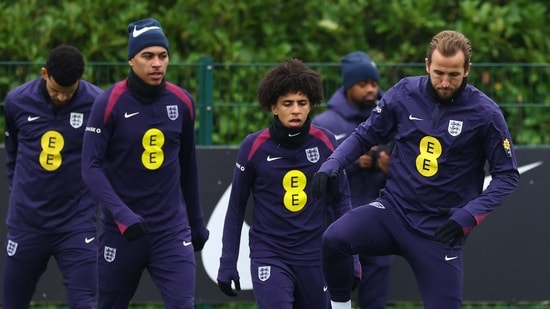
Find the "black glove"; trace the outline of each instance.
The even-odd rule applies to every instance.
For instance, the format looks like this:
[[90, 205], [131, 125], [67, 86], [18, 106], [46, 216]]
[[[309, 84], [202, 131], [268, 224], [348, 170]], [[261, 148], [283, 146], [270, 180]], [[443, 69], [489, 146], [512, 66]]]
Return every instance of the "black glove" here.
[[202, 234], [197, 236], [196, 237], [193, 233], [192, 236], [192, 241], [195, 253], [196, 252], [198, 252], [202, 250], [203, 249], [206, 242], [209, 238], [209, 232], [208, 230], [204, 230], [207, 231]]
[[435, 230], [435, 239], [440, 242], [451, 245], [449, 247], [453, 247], [463, 238], [463, 229], [460, 224], [453, 220], [449, 220], [444, 224]]
[[312, 181], [312, 194], [313, 198], [320, 198], [325, 191], [328, 184], [329, 179], [333, 179], [336, 178], [340, 171], [340, 166], [339, 162], [335, 159], [329, 159], [323, 163], [318, 171], [314, 175]]
[[[231, 284], [232, 283], [220, 282], [218, 279], [218, 286], [223, 293], [231, 297], [233, 297], [237, 296], [237, 293], [232, 289]], [[241, 289], [239, 280], [234, 280], [235, 286], [235, 290], [240, 291]]]
[[328, 183], [329, 177], [326, 173], [323, 172], [319, 172], [314, 175], [312, 182], [312, 194], [314, 198], [319, 198], [322, 196], [326, 189]]
[[143, 222], [138, 222], [128, 227], [123, 234], [124, 237], [129, 241], [133, 241], [138, 239], [145, 235], [148, 231], [147, 223]]
[[355, 291], [359, 284], [361, 280], [362, 279], [356, 276], [354, 276], [352, 285], [351, 290], [354, 291]]

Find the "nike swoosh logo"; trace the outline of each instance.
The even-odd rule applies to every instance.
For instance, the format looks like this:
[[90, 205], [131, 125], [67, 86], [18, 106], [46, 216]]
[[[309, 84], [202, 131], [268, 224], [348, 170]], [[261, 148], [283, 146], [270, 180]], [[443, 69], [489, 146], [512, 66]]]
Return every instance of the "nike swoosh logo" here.
[[139, 112], [135, 112], [133, 113], [129, 113], [131, 114], [125, 113], [124, 116], [125, 118], [129, 118], [139, 114]]
[[188, 246], [192, 244], [192, 242], [183, 241], [183, 246], [187, 247]]
[[[223, 230], [223, 226], [229, 203], [232, 188], [232, 184], [230, 183], [216, 204], [208, 220], [207, 227], [210, 232], [209, 238], [200, 254], [203, 264], [204, 270], [214, 285], [217, 281], [219, 262], [219, 258], [222, 253], [222, 246], [218, 245], [222, 242]], [[248, 245], [249, 241], [250, 224], [245, 221], [243, 223], [240, 240], [240, 246], [238, 258], [239, 262], [237, 265], [238, 271], [241, 275], [240, 281], [242, 290], [247, 290], [252, 291], [253, 287], [250, 272], [250, 249]], [[520, 175], [543, 164], [543, 162], [539, 161], [518, 168]]]
[[95, 239], [95, 237], [87, 238], [86, 236], [85, 241], [86, 245], [87, 244], [91, 242]]
[[134, 29], [132, 35], [135, 38], [148, 31], [156, 29], [162, 29], [158, 26], [153, 26], [145, 27], [139, 30], [138, 31], [136, 26], [134, 26]]
[[289, 137], [293, 137], [297, 136], [302, 132], [297, 132], [299, 133], [293, 133], [295, 134], [289, 133], [288, 135]]
[[282, 159], [282, 157], [270, 157], [268, 154], [267, 161], [269, 162], [274, 161], [280, 159]]
[[328, 288], [326, 287], [328, 286], [324, 286], [323, 289], [324, 292], [326, 292]]
[[450, 261], [458, 258], [458, 256], [454, 256], [450, 257], [446, 255], [445, 256], [445, 261]]
[[411, 114], [409, 116], [409, 120], [417, 120], [418, 121], [423, 120], [423, 119], [415, 117]]
[[27, 120], [30, 122], [31, 122], [40, 118], [39, 116], [34, 116], [36, 117], [30, 116], [29, 115]]
[[[228, 207], [232, 188], [231, 182], [216, 204], [208, 221], [207, 228], [210, 232], [210, 236], [203, 249], [200, 253], [204, 269], [209, 278], [214, 282], [217, 282], [218, 268], [220, 264], [219, 258], [222, 253], [222, 245], [221, 247], [223, 232], [223, 225]], [[250, 260], [250, 250], [248, 237], [250, 229], [249, 223], [245, 220], [242, 225], [238, 258], [237, 269], [240, 274], [248, 274], [241, 276], [240, 281], [241, 290], [252, 290], [252, 280]]]
[[339, 134], [335, 135], [335, 138], [337, 141], [342, 139], [346, 137], [348, 135], [345, 133], [341, 134]]

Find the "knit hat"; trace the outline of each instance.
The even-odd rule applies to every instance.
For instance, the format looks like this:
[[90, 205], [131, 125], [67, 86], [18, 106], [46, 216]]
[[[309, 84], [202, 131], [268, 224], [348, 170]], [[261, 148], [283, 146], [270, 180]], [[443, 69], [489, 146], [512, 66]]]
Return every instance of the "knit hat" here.
[[132, 58], [144, 48], [152, 46], [161, 46], [169, 50], [169, 45], [168, 40], [164, 34], [160, 24], [156, 19], [151, 18], [147, 18], [128, 24], [128, 31], [129, 36], [128, 41], [128, 60]]
[[350, 53], [341, 59], [341, 66], [343, 82], [344, 89], [347, 90], [355, 84], [361, 81], [372, 80], [379, 81], [379, 73], [376, 67], [376, 65], [366, 53], [359, 51]]

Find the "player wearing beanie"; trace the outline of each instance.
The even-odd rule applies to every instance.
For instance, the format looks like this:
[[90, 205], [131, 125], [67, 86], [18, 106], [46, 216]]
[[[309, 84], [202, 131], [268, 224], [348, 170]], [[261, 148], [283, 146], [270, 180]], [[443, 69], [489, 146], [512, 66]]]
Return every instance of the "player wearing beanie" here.
[[[349, 137], [358, 125], [369, 117], [372, 109], [377, 106], [379, 100], [382, 96], [383, 92], [379, 85], [379, 73], [375, 64], [367, 54], [361, 51], [354, 51], [341, 58], [342, 86], [335, 91], [328, 101], [328, 109], [313, 119], [313, 124], [326, 128], [333, 133], [339, 144]], [[352, 206], [357, 207], [367, 204], [377, 198], [386, 181], [386, 172], [388, 168], [391, 145], [378, 145], [363, 154], [345, 168], [350, 187]], [[389, 285], [391, 266], [393, 260], [391, 256], [368, 256], [362, 253], [360, 256], [362, 275], [356, 287], [359, 304], [361, 309], [382, 309], [386, 308]]]
[[209, 235], [205, 225], [198, 192], [198, 177], [194, 136], [195, 108], [193, 99], [187, 91], [167, 81], [165, 75], [169, 61], [168, 42], [159, 23], [155, 19], [149, 18], [128, 24], [128, 62], [130, 69], [127, 79], [116, 83], [95, 100], [84, 138], [82, 171], [85, 182], [103, 206], [102, 227], [100, 237], [98, 309], [127, 308], [134, 294], [144, 270], [147, 269], [153, 281], [161, 292], [165, 308], [194, 308], [195, 277], [195, 259], [194, 252], [202, 249]]

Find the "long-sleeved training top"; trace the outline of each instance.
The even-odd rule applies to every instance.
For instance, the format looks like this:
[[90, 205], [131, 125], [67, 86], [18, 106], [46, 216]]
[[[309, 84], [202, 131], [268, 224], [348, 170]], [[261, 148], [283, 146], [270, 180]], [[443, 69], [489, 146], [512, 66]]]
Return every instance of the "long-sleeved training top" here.
[[[369, 119], [360, 125], [354, 133], [339, 146], [331, 156], [345, 166], [372, 146], [385, 142], [392, 131], [396, 132], [394, 138], [395, 145], [392, 153], [388, 180], [379, 200], [389, 202], [412, 228], [429, 237], [433, 236], [434, 230], [449, 218], [438, 213], [438, 207], [452, 208], [450, 218], [460, 223], [467, 233], [497, 207], [517, 186], [519, 177], [512, 140], [503, 115], [497, 104], [479, 90], [464, 81], [463, 87], [453, 99], [445, 102], [438, 100], [427, 76], [407, 77], [388, 90], [381, 100], [379, 106], [373, 110]], [[482, 192], [484, 182], [486, 162], [492, 180], [486, 190]]]
[[82, 171], [84, 180], [94, 195], [101, 202], [103, 210], [102, 221], [106, 230], [118, 230], [123, 234], [127, 227], [145, 219], [151, 233], [189, 224], [193, 228], [205, 229], [202, 210], [200, 206], [198, 192], [198, 178], [194, 132], [195, 115], [194, 104], [190, 95], [184, 90], [169, 82], [154, 97], [143, 100], [129, 91], [127, 79], [115, 84], [96, 99], [93, 107], [84, 137]]
[[315, 199], [310, 195], [313, 175], [332, 152], [336, 144], [334, 136], [324, 129], [312, 126], [309, 129], [309, 135], [301, 145], [291, 149], [281, 147], [270, 135], [270, 129], [265, 129], [247, 136], [241, 144], [233, 176], [231, 194], [224, 224], [223, 243], [221, 262], [221, 269], [236, 269], [241, 231], [245, 216], [245, 212], [250, 194], [252, 194], [252, 222], [249, 234], [250, 258], [266, 257], [279, 258], [288, 264], [312, 266], [320, 264], [321, 237], [327, 225], [327, 207], [333, 207], [337, 218], [351, 208], [348, 182], [344, 172], [333, 182], [337, 183], [334, 191], [319, 199]]
[[9, 92], [5, 100], [5, 112], [6, 130], [5, 134], [6, 168], [10, 191], [9, 208], [6, 220], [8, 227], [25, 231], [55, 233], [83, 230], [95, 229], [97, 207], [80, 174], [82, 141], [86, 124], [94, 99], [102, 92], [100, 88], [82, 79], [70, 102], [66, 106], [56, 107], [51, 103], [44, 79], [40, 77], [16, 87]]

